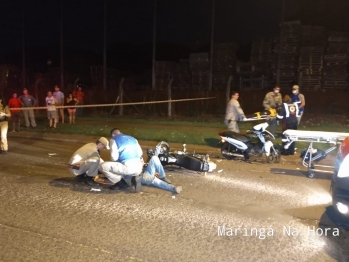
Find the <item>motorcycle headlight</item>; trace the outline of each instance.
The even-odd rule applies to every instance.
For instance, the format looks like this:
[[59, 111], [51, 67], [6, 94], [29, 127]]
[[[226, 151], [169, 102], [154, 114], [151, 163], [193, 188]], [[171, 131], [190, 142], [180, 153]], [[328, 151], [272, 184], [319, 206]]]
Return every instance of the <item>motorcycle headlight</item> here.
[[336, 206], [338, 210], [340, 213], [344, 214], [348, 213], [349, 209], [348, 206], [340, 202], [336, 203]]
[[347, 155], [342, 162], [339, 168], [339, 170], [337, 176], [338, 177], [340, 178], [349, 177], [349, 155]]

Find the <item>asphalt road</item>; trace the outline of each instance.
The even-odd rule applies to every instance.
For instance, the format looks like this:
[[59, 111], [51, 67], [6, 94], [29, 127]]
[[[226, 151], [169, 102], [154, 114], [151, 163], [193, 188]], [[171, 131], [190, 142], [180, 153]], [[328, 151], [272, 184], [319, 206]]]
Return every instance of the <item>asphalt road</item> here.
[[[223, 160], [220, 156], [218, 148], [187, 146], [188, 151], [209, 152], [213, 161], [217, 163], [217, 170], [206, 175], [171, 167], [166, 172], [174, 184], [183, 186], [183, 192], [178, 195], [152, 187], [143, 187], [143, 193], [135, 194], [130, 189], [123, 191], [112, 191], [103, 186], [100, 192], [90, 191], [91, 187], [77, 183], [70, 175], [65, 165], [74, 151], [85, 143], [95, 141], [97, 137], [70, 136], [55, 134], [39, 134], [27, 132], [8, 135], [10, 148], [8, 155], [0, 155], [0, 261], [210, 261], [349, 261], [349, 232], [337, 225], [341, 220], [331, 207], [330, 186], [330, 175], [322, 174], [315, 179], [307, 178], [298, 156], [284, 156], [279, 164], [268, 164], [261, 161], [250, 163]], [[157, 144], [139, 141], [144, 150]], [[101, 156], [107, 161], [109, 156], [106, 150]], [[172, 148], [180, 150], [180, 145], [171, 144]]]

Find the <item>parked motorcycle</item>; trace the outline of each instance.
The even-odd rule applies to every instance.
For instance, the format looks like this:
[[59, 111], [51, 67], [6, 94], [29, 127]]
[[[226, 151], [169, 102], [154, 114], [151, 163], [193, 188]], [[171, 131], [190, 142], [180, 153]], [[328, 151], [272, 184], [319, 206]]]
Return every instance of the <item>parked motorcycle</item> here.
[[273, 143], [274, 142], [270, 141], [275, 139], [274, 135], [269, 132], [266, 128], [268, 127], [268, 123], [262, 123], [253, 127], [253, 129], [245, 132], [249, 135], [244, 135], [230, 131], [223, 132], [219, 133], [221, 140], [221, 152], [224, 157], [229, 160], [233, 159], [237, 157], [243, 157], [245, 161], [249, 160], [250, 156], [262, 157], [264, 154], [268, 163], [279, 162], [280, 160], [280, 154], [279, 150], [275, 148]]

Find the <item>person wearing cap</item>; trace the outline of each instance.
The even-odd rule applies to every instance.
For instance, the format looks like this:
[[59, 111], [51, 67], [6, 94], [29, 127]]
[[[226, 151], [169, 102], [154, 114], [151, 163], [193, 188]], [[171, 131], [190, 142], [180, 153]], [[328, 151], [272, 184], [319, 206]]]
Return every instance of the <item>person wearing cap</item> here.
[[293, 93], [291, 98], [293, 103], [298, 103], [299, 112], [299, 116], [297, 117], [298, 125], [300, 124], [301, 119], [304, 112], [305, 102], [305, 98], [303, 94], [299, 93], [299, 87], [298, 85], [294, 85], [292, 89], [292, 93]]
[[1, 153], [3, 154], [7, 154], [8, 148], [7, 136], [8, 128], [8, 118], [11, 117], [11, 113], [8, 107], [2, 97], [0, 97], [0, 125], [1, 145]]
[[[55, 91], [53, 94], [54, 97], [56, 98], [57, 102], [56, 106], [63, 106], [64, 104], [64, 95], [60, 90], [59, 86], [57, 85], [54, 87]], [[58, 108], [57, 111], [57, 122], [59, 122], [59, 115], [61, 115], [62, 123], [64, 123], [64, 108]]]
[[103, 161], [100, 156], [100, 151], [105, 149], [110, 150], [108, 139], [104, 137], [100, 137], [95, 143], [89, 143], [83, 146], [76, 151], [72, 156], [69, 161], [70, 173], [76, 176], [77, 180], [85, 183], [91, 186], [99, 185], [98, 183], [94, 182], [94, 178], [98, 175], [98, 169], [100, 165]]
[[101, 163], [100, 171], [115, 185], [110, 188], [113, 189], [119, 189], [123, 187], [126, 183], [130, 186], [134, 186], [136, 192], [140, 192], [142, 187], [141, 186], [141, 179], [140, 175], [142, 171], [144, 163], [142, 156], [143, 152], [138, 142], [134, 137], [127, 135], [121, 133], [118, 129], [115, 128], [111, 130], [110, 149], [111, 157], [111, 161]]
[[[28, 91], [25, 87], [23, 90], [23, 95], [22, 95], [18, 98], [22, 101], [24, 109], [25, 108], [30, 108], [35, 106], [36, 104], [36, 99], [32, 96], [28, 94]], [[33, 109], [26, 109], [24, 110], [23, 111], [22, 109], [25, 120], [25, 124], [27, 128], [31, 126], [29, 125], [31, 124], [32, 127], [36, 127], [36, 125], [34, 111]]]
[[[263, 106], [266, 111], [270, 111], [271, 109], [276, 110], [276, 113], [282, 105], [282, 96], [280, 92], [280, 87], [279, 85], [275, 85], [273, 91], [267, 93], [263, 101]], [[277, 121], [276, 117], [271, 117], [268, 122], [269, 126], [269, 129], [272, 134], [275, 134], [276, 127]]]

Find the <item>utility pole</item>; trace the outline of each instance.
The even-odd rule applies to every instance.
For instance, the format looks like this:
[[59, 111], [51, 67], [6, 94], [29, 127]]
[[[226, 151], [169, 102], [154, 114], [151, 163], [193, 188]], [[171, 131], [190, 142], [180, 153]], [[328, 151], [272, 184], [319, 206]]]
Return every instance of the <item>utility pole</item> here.
[[285, 0], [282, 0], [282, 6], [281, 19], [281, 23], [280, 28], [281, 28], [280, 33], [279, 46], [278, 59], [277, 72], [276, 81], [277, 83], [275, 84], [280, 84], [280, 77], [281, 59], [281, 50], [283, 42], [283, 33], [282, 26], [284, 22], [285, 3]]
[[104, 22], [103, 39], [103, 90], [106, 90], [107, 84], [107, 75], [106, 58], [106, 19], [107, 15], [106, 0], [104, 0]]
[[61, 14], [60, 25], [60, 88], [64, 89], [64, 71], [63, 54], [63, 0], [61, 0], [60, 3], [60, 10]]
[[155, 68], [156, 50], [156, 10], [157, 0], [154, 0], [154, 4], [153, 21], [153, 48], [152, 65], [152, 90], [154, 90], [156, 89], [155, 76]]
[[212, 91], [213, 79], [213, 54], [214, 36], [214, 30], [215, 6], [215, 0], [212, 0], [212, 12], [211, 29], [211, 42], [210, 59], [209, 77], [209, 91]]
[[26, 86], [25, 81], [26, 83], [26, 76], [25, 72], [26, 68], [25, 63], [25, 10], [25, 0], [23, 0], [22, 3], [22, 88], [23, 90]]

